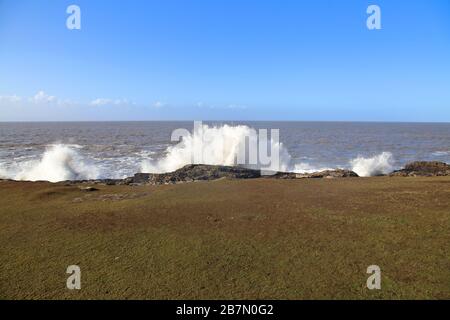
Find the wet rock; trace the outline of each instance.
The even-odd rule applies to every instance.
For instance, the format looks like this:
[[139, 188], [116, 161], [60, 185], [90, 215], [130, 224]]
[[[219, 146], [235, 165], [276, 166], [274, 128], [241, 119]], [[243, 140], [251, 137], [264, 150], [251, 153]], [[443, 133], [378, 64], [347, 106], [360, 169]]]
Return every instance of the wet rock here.
[[450, 176], [450, 165], [443, 162], [431, 161], [417, 161], [407, 164], [403, 169], [395, 171], [389, 175], [391, 176]]

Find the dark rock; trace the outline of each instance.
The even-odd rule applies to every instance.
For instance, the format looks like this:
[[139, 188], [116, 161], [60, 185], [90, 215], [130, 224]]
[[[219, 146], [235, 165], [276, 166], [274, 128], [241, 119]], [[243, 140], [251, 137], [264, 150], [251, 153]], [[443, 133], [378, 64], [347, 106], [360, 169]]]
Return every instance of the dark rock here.
[[272, 175], [268, 175], [264, 176], [267, 178], [282, 179], [295, 179], [297, 178], [297, 174], [296, 173], [284, 172], [276, 172], [276, 173]]
[[432, 161], [418, 161], [407, 164], [404, 169], [398, 170], [390, 174], [390, 176], [450, 176], [450, 165], [442, 162]]
[[189, 182], [207, 180], [214, 180], [222, 178], [241, 179], [259, 178], [261, 175], [259, 170], [248, 169], [240, 167], [205, 165], [187, 165], [173, 172], [157, 174], [139, 173], [135, 174], [133, 178], [133, 183], [146, 184], [153, 184], [157, 185], [162, 184], [172, 184], [184, 182]]
[[356, 173], [350, 170], [338, 169], [334, 170], [327, 170], [319, 172], [303, 174], [298, 174], [297, 173], [296, 178], [339, 178], [356, 177], [360, 177]]
[[126, 179], [130, 179], [131, 182], [129, 183], [146, 183], [150, 180], [150, 176], [152, 176], [152, 174], [146, 173], [136, 173], [133, 178], [128, 178]]
[[100, 190], [94, 187], [88, 186], [89, 187], [80, 188], [82, 191], [89, 192], [97, 191]]
[[359, 176], [352, 171], [339, 169], [306, 174], [302, 174], [287, 172], [265, 172], [263, 176], [260, 170], [252, 169], [241, 167], [214, 165], [191, 164], [183, 167], [173, 172], [156, 174], [150, 173], [136, 173], [133, 177], [129, 177], [124, 179], [102, 179], [94, 180], [68, 181], [62, 182], [66, 185], [87, 184], [114, 185], [128, 185], [132, 186], [151, 185], [177, 184], [190, 182], [214, 180], [226, 178], [227, 179], [252, 179], [256, 178], [279, 179], [319, 178], [334, 178], [357, 177]]
[[[357, 177], [359, 176], [352, 171], [339, 169], [306, 174], [302, 174], [286, 172], [266, 172], [262, 175], [260, 170], [252, 169], [236, 166], [207, 165], [197, 164], [191, 164], [183, 167], [173, 172], [156, 174], [148, 173], [136, 173], [133, 177], [129, 177], [124, 179], [107, 179], [62, 181], [58, 183], [66, 186], [77, 185], [128, 185], [132, 186], [174, 184], [199, 181], [215, 180], [224, 178], [231, 179], [252, 179], [256, 178], [281, 179], [316, 178], [334, 178]], [[94, 191], [98, 189], [88, 186], [81, 190], [88, 191]]]
[[333, 178], [354, 177], [358, 177], [358, 175], [352, 171], [339, 169], [307, 174], [299, 174], [287, 172], [275, 172], [272, 174], [267, 174], [262, 176], [260, 170], [251, 169], [240, 167], [209, 165], [187, 165], [171, 173], [155, 174], [136, 174], [133, 183], [164, 184], [168, 184], [207, 180], [215, 180], [223, 178], [234, 179], [251, 179], [263, 177], [265, 178], [280, 179], [313, 178]]

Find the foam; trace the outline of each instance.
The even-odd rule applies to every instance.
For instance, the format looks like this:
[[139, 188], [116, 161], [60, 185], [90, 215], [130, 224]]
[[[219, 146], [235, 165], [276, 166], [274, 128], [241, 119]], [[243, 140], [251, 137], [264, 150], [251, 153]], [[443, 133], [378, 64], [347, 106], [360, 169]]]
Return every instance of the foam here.
[[[233, 166], [237, 164], [238, 155], [245, 151], [241, 142], [247, 137], [251, 136], [254, 129], [244, 125], [230, 126], [231, 125], [215, 126], [202, 125], [200, 129], [188, 134], [178, 143], [167, 148], [165, 156], [157, 160], [146, 160], [142, 162], [141, 169], [142, 172], [156, 173], [171, 172], [176, 170], [188, 164], [194, 163], [194, 154], [201, 154], [202, 164], [215, 165]], [[243, 165], [252, 168], [279, 171], [287, 171], [290, 167], [290, 155], [281, 143], [272, 140], [268, 138], [268, 150], [280, 154], [280, 159], [279, 164], [273, 163], [266, 167], [259, 162], [253, 164]]]
[[56, 144], [48, 147], [40, 159], [21, 162], [7, 168], [0, 169], [0, 176], [7, 179], [34, 181], [43, 180], [54, 182], [69, 180], [96, 179], [99, 177], [99, 169], [95, 166], [84, 159], [77, 151], [78, 147], [60, 144]]
[[[122, 154], [118, 157], [107, 157], [101, 150], [91, 154], [91, 158], [83, 157], [82, 153], [86, 148], [78, 145], [58, 143], [48, 146], [40, 158], [36, 159], [34, 155], [31, 161], [28, 155], [21, 159], [15, 157], [13, 163], [0, 163], [0, 178], [35, 181], [44, 180], [55, 182], [67, 180], [77, 180], [107, 178], [123, 178], [137, 172], [158, 173], [172, 172], [188, 164], [193, 164], [195, 159], [193, 155], [200, 152], [202, 156], [199, 163], [213, 165], [221, 165], [232, 166], [237, 165], [237, 160], [245, 147], [242, 143], [248, 137], [255, 133], [254, 129], [244, 125], [230, 126], [231, 125], [215, 126], [202, 125], [199, 129], [183, 137], [181, 141], [168, 147], [162, 157], [156, 158], [155, 152], [147, 149], [126, 154]], [[337, 169], [331, 165], [326, 166], [314, 164], [311, 158], [306, 155], [300, 158], [302, 161], [295, 163], [282, 143], [268, 138], [267, 152], [279, 154], [279, 162], [271, 163], [269, 167], [261, 164], [258, 156], [258, 162], [244, 165], [238, 164], [249, 168], [266, 170], [302, 173], [310, 173], [320, 171]], [[393, 169], [393, 156], [389, 151], [370, 157], [359, 156], [350, 161], [347, 168], [364, 177], [390, 173]], [[243, 151], [248, 161], [248, 150]]]
[[350, 161], [351, 169], [355, 172], [360, 176], [365, 177], [374, 176], [382, 174], [387, 174], [392, 172], [394, 159], [392, 153], [388, 152], [382, 152], [382, 153], [372, 157], [367, 158], [360, 156]]

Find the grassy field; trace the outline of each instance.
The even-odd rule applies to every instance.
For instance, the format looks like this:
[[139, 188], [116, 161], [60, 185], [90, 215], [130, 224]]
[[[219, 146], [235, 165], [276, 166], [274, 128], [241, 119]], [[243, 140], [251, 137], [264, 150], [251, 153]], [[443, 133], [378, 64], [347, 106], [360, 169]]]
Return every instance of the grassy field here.
[[[263, 179], [232, 181], [228, 180], [161, 186], [96, 186], [100, 191], [84, 192], [79, 187], [39, 182], [0, 182], [0, 299], [250, 299], [380, 299], [431, 298], [450, 299], [450, 178], [378, 178], [286, 180], [269, 180]], [[382, 290], [366, 289], [367, 267], [373, 264], [380, 265], [382, 273]], [[67, 265], [80, 265], [82, 274], [82, 290], [66, 289]]]

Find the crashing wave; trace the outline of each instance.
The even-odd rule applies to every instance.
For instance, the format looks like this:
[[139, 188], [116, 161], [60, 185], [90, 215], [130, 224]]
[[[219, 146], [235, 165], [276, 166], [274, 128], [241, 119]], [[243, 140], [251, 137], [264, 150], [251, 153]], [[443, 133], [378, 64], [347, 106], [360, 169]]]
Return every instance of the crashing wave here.
[[3, 168], [0, 172], [1, 177], [17, 180], [22, 180], [33, 181], [44, 180], [54, 182], [69, 180], [96, 179], [100, 176], [98, 168], [84, 160], [75, 148], [67, 145], [60, 144], [56, 144], [48, 147], [41, 158], [37, 160], [30, 160], [15, 164], [14, 166], [7, 168]]
[[382, 152], [381, 154], [371, 157], [367, 158], [360, 156], [350, 161], [351, 170], [355, 172], [360, 176], [365, 177], [387, 174], [393, 171], [394, 161], [392, 153], [388, 152]]
[[[276, 139], [267, 139], [267, 146], [259, 144], [259, 148], [263, 146], [263, 155], [272, 160], [267, 154], [279, 154], [278, 161], [261, 164], [261, 150], [257, 151], [256, 162], [244, 164], [237, 161], [243, 153], [246, 160], [251, 158], [248, 152], [249, 142], [248, 138], [257, 131], [247, 126], [243, 125], [232, 126], [228, 125], [216, 126], [201, 125], [201, 127], [186, 135], [177, 143], [168, 147], [164, 155], [157, 159], [151, 159], [155, 152], [149, 151], [123, 155], [111, 162], [100, 155], [94, 163], [81, 155], [81, 147], [75, 145], [55, 144], [48, 147], [39, 159], [20, 161], [8, 166], [0, 165], [0, 178], [35, 181], [44, 180], [55, 182], [67, 180], [77, 180], [124, 177], [137, 171], [140, 163], [140, 171], [148, 173], [161, 173], [172, 172], [189, 164], [199, 164], [233, 166], [238, 165], [252, 169], [301, 173], [311, 173], [320, 171], [337, 169], [303, 162], [295, 163], [281, 142]], [[393, 155], [389, 152], [384, 152], [378, 155], [367, 158], [360, 156], [350, 161], [348, 167], [359, 175], [364, 177], [390, 173], [393, 169]], [[195, 155], [201, 154], [201, 161], [195, 162]]]

